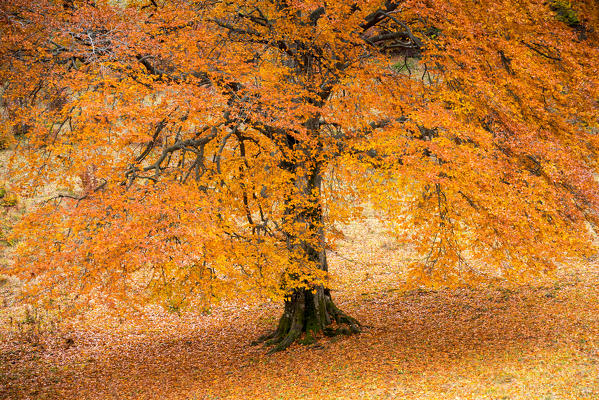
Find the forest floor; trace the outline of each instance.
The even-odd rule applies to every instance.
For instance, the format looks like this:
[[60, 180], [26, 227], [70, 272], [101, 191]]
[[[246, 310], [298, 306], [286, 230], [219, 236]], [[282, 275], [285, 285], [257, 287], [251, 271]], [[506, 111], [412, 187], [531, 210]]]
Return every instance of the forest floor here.
[[[535, 282], [524, 286], [430, 291], [422, 290], [403, 292], [397, 290], [410, 251], [396, 246], [379, 232], [375, 222], [354, 228], [337, 253], [331, 253], [331, 269], [336, 276], [334, 298], [343, 309], [359, 319], [366, 327], [360, 335], [324, 338], [311, 346], [295, 345], [283, 352], [267, 356], [264, 348], [251, 346], [249, 342], [275, 326], [281, 307], [276, 303], [221, 304], [205, 314], [188, 313], [181, 316], [157, 311], [142, 321], [120, 321], [96, 315], [76, 323], [55, 326], [43, 325], [39, 315], [17, 318], [4, 311], [0, 313], [0, 399], [401, 399], [599, 399], [599, 262], [574, 263], [559, 270], [557, 279]], [[6, 291], [10, 281], [0, 281]]]

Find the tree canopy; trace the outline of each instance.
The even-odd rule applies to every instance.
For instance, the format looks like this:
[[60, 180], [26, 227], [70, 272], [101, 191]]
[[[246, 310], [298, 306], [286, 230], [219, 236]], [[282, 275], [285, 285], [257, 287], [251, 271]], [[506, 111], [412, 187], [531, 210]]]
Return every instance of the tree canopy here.
[[328, 287], [327, 249], [333, 249], [345, 222], [361, 218], [364, 204], [374, 207], [399, 241], [412, 243], [420, 258], [409, 266], [409, 285], [445, 286], [468, 285], [491, 280], [526, 281], [573, 257], [592, 254], [599, 199], [597, 179], [599, 89], [598, 6], [594, 1], [357, 0], [348, 2], [275, 0], [217, 1], [5, 1], [0, 2], [0, 66], [2, 110], [1, 139], [13, 152], [8, 169], [11, 189], [43, 199], [15, 230], [18, 244], [12, 271], [27, 282], [25, 295], [40, 302], [63, 297], [132, 305], [158, 303], [170, 308], [201, 307], [232, 295], [258, 295], [285, 301], [285, 313], [276, 332], [265, 339], [283, 349], [305, 332], [319, 334], [334, 320], [358, 332], [358, 323], [333, 305]]

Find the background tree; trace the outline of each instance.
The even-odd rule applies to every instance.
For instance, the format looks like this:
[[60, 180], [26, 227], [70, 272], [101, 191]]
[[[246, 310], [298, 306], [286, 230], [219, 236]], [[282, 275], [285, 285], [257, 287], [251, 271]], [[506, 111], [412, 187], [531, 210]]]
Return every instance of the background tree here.
[[231, 294], [258, 295], [284, 300], [285, 308], [276, 331], [260, 339], [282, 350], [306, 333], [306, 341], [322, 333], [359, 332], [359, 323], [334, 305], [328, 286], [327, 249], [334, 247], [340, 224], [361, 217], [360, 198], [376, 206], [398, 239], [413, 243], [421, 259], [410, 267], [409, 285], [454, 286], [499, 279], [520, 281], [548, 272], [571, 257], [590, 254], [599, 200], [594, 172], [597, 166], [597, 7], [594, 2], [532, 1], [366, 1], [347, 2], [249, 0], [196, 2], [2, 1], [1, 65], [4, 139], [16, 149], [8, 167], [12, 185], [30, 196], [58, 188], [59, 195], [45, 199], [15, 230], [20, 240], [13, 271], [27, 282], [25, 296], [36, 301], [66, 298], [132, 305], [158, 302], [175, 311], [184, 306], [202, 307]]

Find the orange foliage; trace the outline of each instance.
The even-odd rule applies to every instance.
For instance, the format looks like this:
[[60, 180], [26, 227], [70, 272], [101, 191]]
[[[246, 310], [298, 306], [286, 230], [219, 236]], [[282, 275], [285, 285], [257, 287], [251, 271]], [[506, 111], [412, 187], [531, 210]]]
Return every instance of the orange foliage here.
[[592, 229], [597, 222], [599, 195], [596, 178], [599, 81], [597, 2], [580, 0], [570, 5], [579, 22], [566, 22], [548, 1], [360, 0], [349, 2], [245, 0], [241, 1], [39, 1], [13, 0], [0, 3], [1, 32], [0, 61], [3, 139], [13, 144], [14, 154], [9, 166], [12, 189], [31, 197], [58, 187], [58, 196], [46, 196], [15, 230], [19, 242], [13, 272], [28, 282], [26, 293], [44, 301], [61, 297], [139, 305], [156, 302], [174, 310], [190, 305], [203, 307], [225, 297], [256, 295], [282, 300], [293, 290], [329, 284], [323, 253], [334, 246], [342, 224], [361, 217], [360, 203], [371, 202], [398, 238], [414, 244], [420, 257], [411, 267], [408, 285], [455, 286], [497, 279], [519, 282], [552, 271], [559, 262], [592, 252]]

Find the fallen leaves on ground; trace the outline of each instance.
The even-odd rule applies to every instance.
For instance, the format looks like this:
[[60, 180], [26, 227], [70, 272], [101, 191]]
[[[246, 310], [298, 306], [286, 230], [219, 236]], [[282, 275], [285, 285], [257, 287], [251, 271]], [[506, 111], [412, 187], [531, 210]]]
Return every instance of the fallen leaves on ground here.
[[[418, 290], [403, 293], [395, 290], [397, 276], [389, 273], [381, 262], [374, 288], [367, 279], [360, 279], [361, 263], [332, 256], [332, 267], [337, 273], [348, 274], [353, 284], [340, 285], [334, 294], [339, 304], [365, 325], [364, 333], [355, 336], [323, 338], [313, 346], [295, 345], [287, 351], [268, 356], [262, 347], [249, 345], [254, 338], [274, 327], [281, 310], [276, 303], [223, 304], [213, 309], [210, 314], [191, 313], [180, 316], [156, 311], [143, 321], [117, 321], [98, 310], [84, 321], [64, 326], [35, 340], [11, 330], [2, 330], [0, 342], [0, 398], [11, 399], [251, 399], [313, 398], [318, 399], [438, 399], [596, 399], [599, 394], [599, 263], [588, 263], [562, 273], [557, 279], [518, 287], [494, 287], [432, 291]], [[398, 254], [378, 238], [381, 260], [388, 253]], [[388, 276], [387, 287], [381, 286], [383, 276]], [[342, 254], [349, 254], [352, 241]], [[368, 237], [360, 244], [368, 245]]]

